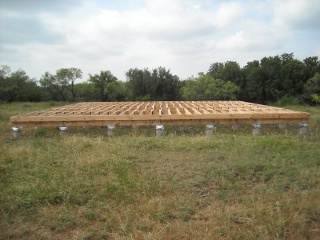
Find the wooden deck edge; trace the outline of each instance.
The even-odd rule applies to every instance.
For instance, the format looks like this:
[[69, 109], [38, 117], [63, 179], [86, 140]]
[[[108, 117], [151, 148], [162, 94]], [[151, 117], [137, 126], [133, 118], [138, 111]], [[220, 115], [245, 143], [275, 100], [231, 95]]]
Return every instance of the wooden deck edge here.
[[142, 120], [136, 121], [130, 120], [126, 120], [118, 121], [120, 120], [112, 121], [114, 120], [104, 121], [56, 121], [22, 122], [12, 122], [12, 125], [16, 125], [27, 128], [36, 127], [51, 127], [49, 126], [57, 127], [61, 125], [70, 126], [106, 126], [110, 125], [121, 126], [132, 126], [155, 125], [159, 124], [170, 125], [193, 125], [216, 124], [224, 124], [228, 125], [233, 124], [252, 124], [256, 123], [263, 124], [279, 124], [281, 123], [288, 124], [306, 122], [308, 122], [309, 118], [298, 118], [294, 119], [290, 118], [284, 119], [257, 119], [251, 118], [253, 119], [192, 119], [180, 120], [182, 119], [174, 120]]
[[85, 116], [55, 116], [45, 117], [41, 116], [37, 117], [30, 116], [26, 117], [20, 116], [16, 116], [10, 117], [10, 121], [12, 124], [32, 122], [76, 122], [99, 121], [138, 121], [160, 121], [183, 120], [240, 120], [255, 120], [257, 119], [262, 121], [270, 119], [274, 120], [295, 119], [309, 119], [310, 114], [306, 113], [282, 114], [265, 114], [218, 114], [186, 115], [135, 115], [111, 116], [113, 115], [105, 116], [91, 116], [93, 115]]

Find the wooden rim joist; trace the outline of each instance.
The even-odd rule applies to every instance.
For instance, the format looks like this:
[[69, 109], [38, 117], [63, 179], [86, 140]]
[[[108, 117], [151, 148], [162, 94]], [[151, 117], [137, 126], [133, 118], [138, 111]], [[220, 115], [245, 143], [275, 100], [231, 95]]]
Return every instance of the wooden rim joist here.
[[10, 121], [12, 125], [26, 127], [51, 126], [65, 125], [68, 126], [97, 126], [118, 125], [147, 125], [166, 124], [181, 125], [214, 124], [252, 124], [257, 123], [262, 124], [295, 123], [308, 122], [310, 115], [309, 113], [262, 105], [238, 101], [152, 101], [148, 102], [87, 102], [79, 103], [32, 112], [11, 117]]

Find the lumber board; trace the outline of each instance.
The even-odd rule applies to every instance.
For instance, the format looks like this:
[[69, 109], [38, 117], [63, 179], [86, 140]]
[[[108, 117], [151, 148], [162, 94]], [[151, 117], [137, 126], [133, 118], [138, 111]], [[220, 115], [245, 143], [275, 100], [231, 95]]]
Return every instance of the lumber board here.
[[228, 124], [275, 123], [287, 123], [308, 122], [310, 114], [305, 112], [296, 111], [275, 107], [238, 101], [161, 101], [159, 102], [153, 101], [147, 102], [89, 102], [79, 103], [32, 112], [11, 117], [10, 121], [13, 125], [28, 126], [56, 126], [60, 124], [67, 124], [71, 126], [87, 125], [94, 126], [103, 126], [107, 124], [126, 125], [153, 125], [158, 123], [169, 124], [192, 124], [215, 123]]

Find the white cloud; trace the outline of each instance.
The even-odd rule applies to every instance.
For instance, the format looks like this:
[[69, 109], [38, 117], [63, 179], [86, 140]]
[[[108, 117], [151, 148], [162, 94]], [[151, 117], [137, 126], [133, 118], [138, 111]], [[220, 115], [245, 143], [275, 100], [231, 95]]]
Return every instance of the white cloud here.
[[246, 6], [242, 4], [239, 2], [227, 2], [221, 4], [216, 12], [213, 12], [213, 16], [216, 25], [221, 28], [226, 28], [230, 27], [235, 24], [236, 25], [243, 19], [246, 13]]
[[[173, 73], [184, 79], [201, 71], [207, 71], [211, 63], [230, 60], [237, 61], [242, 65], [250, 60], [259, 59], [267, 55], [280, 54], [284, 52], [294, 52], [303, 57], [319, 54], [319, 44], [309, 38], [320, 33], [318, 28], [313, 28], [311, 32], [307, 27], [319, 22], [319, 9], [317, 1], [294, 0], [290, 1], [267, 0], [259, 1], [247, 0], [243, 1], [183, 0], [128, 0], [122, 1], [120, 6], [117, 1], [108, 2], [95, 0], [81, 2], [77, 5], [66, 5], [63, 11], [57, 11], [63, 7], [62, 0], [52, 11], [47, 3], [37, 8], [35, 12], [27, 16], [18, 14], [27, 12], [13, 5], [1, 11], [7, 13], [5, 18], [1, 16], [0, 28], [3, 29], [6, 41], [0, 40], [0, 64], [7, 64], [14, 68], [24, 68], [30, 76], [39, 78], [46, 71], [54, 72], [61, 67], [79, 67], [85, 72], [84, 81], [87, 73], [96, 73], [102, 70], [111, 70], [119, 79], [125, 79], [124, 74], [130, 67], [149, 68], [163, 66], [171, 69]], [[24, 26], [23, 31], [17, 32], [13, 20], [19, 25]], [[36, 5], [39, 1], [33, 0], [31, 7]], [[14, 42], [18, 35], [21, 41]], [[305, 31], [304, 35], [298, 34], [301, 30]], [[307, 16], [301, 13], [309, 12]]]
[[274, 1], [275, 7], [274, 11], [275, 15], [275, 20], [274, 18], [275, 23], [281, 26], [293, 28], [304, 29], [316, 28], [319, 29], [320, 15], [320, 0], [285, 0], [281, 1]]

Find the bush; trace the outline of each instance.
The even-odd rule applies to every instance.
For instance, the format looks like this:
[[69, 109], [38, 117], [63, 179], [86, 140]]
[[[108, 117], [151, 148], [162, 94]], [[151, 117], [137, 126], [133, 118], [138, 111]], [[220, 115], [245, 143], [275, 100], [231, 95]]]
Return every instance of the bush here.
[[279, 106], [279, 107], [282, 106], [295, 105], [299, 105], [301, 104], [301, 100], [298, 98], [291, 96], [286, 95], [281, 98], [277, 100], [278, 101], [274, 103], [270, 103], [270, 105]]

